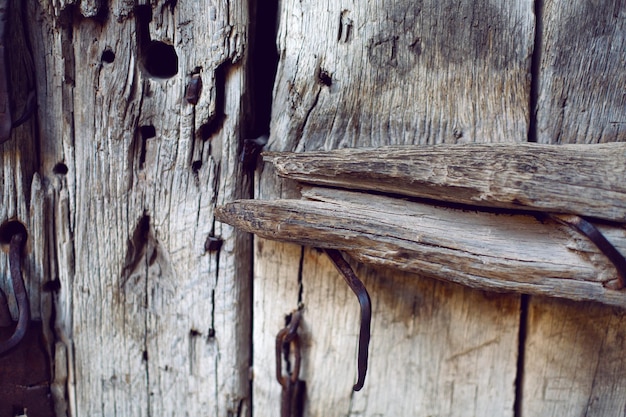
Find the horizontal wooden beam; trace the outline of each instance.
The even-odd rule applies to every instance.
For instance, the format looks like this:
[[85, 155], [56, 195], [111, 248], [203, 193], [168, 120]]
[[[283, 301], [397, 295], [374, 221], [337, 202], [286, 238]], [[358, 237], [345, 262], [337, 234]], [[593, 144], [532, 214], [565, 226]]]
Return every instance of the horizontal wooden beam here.
[[[413, 272], [481, 289], [536, 294], [579, 300], [591, 300], [626, 308], [626, 292], [612, 289], [618, 274], [612, 263], [584, 236], [567, 226], [555, 221], [526, 214], [505, 214], [482, 211], [455, 209], [385, 196], [327, 188], [303, 188], [304, 200], [239, 200], [217, 208], [216, 219], [265, 238], [316, 247], [340, 249], [361, 262]], [[598, 228], [619, 251], [626, 253], [626, 231], [618, 225], [598, 224]]]
[[494, 207], [576, 214], [620, 222], [626, 221], [626, 143], [584, 145], [494, 144], [480, 144], [387, 147], [372, 149], [345, 149], [320, 152], [290, 153], [264, 153], [264, 160], [273, 163], [279, 175], [305, 183], [397, 194], [486, 207]]

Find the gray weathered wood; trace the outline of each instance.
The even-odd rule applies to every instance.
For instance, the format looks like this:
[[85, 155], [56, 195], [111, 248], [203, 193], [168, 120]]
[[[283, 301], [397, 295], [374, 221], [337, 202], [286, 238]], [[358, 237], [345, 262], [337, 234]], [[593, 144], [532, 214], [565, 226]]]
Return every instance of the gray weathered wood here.
[[571, 213], [622, 222], [626, 220], [626, 188], [623, 179], [626, 174], [626, 144], [616, 143], [600, 145], [576, 145], [558, 146], [531, 144], [498, 144], [483, 144], [391, 147], [369, 149], [343, 149], [324, 152], [289, 153], [266, 153], [263, 159], [274, 164], [279, 175], [302, 182], [353, 189], [385, 192], [471, 205], [567, 213]]
[[624, 310], [611, 308], [594, 303], [575, 303], [570, 301], [532, 297], [528, 309], [528, 323], [525, 347], [525, 361], [522, 405], [523, 415], [559, 416], [568, 415], [611, 416], [622, 416], [626, 401], [624, 390], [626, 386], [626, 360], [623, 355], [626, 330]]
[[626, 58], [626, 7], [622, 0], [608, 0], [599, 2], [556, 0], [547, 0], [541, 3], [542, 27], [539, 48], [539, 62], [537, 112], [537, 141], [543, 143], [590, 143], [626, 141], [626, 97], [623, 92], [626, 81], [626, 73], [623, 69]]
[[[304, 2], [289, 0], [280, 2], [277, 44], [280, 58], [276, 77], [268, 151], [310, 151], [345, 147], [524, 140], [528, 131], [530, 87], [528, 75], [534, 30], [532, 2], [442, 1]], [[359, 268], [358, 273], [373, 290], [374, 324], [369, 376], [362, 391], [353, 395], [356, 344], [356, 302], [329, 262], [314, 251], [306, 249], [302, 256], [295, 256], [292, 245], [272, 243], [272, 251], [255, 251], [254, 295], [273, 302], [255, 304], [254, 318], [277, 326], [270, 332], [254, 332], [254, 365], [273, 359], [274, 337], [285, 314], [304, 302], [305, 369], [302, 376], [308, 384], [306, 416], [375, 415], [512, 415], [513, 406], [519, 296], [496, 296], [488, 300], [482, 293], [437, 281], [407, 279], [405, 273]], [[276, 178], [271, 166], [267, 163], [259, 174], [255, 197], [269, 200], [296, 195], [290, 185]], [[253, 380], [255, 404], [273, 406], [276, 413], [280, 398], [277, 382], [270, 392], [262, 380]], [[385, 283], [404, 282], [405, 302], [395, 305], [387, 295], [395, 289]], [[301, 281], [302, 291], [276, 292], [276, 288], [293, 288]], [[492, 321], [468, 312], [472, 304]], [[272, 265], [281, 258], [280, 274], [262, 265]], [[372, 278], [381, 274], [389, 277], [387, 281]], [[419, 316], [410, 316], [413, 306]]]
[[[172, 62], [177, 74], [158, 77], [148, 71], [148, 52], [138, 38], [140, 22], [133, 1], [57, 2], [28, 2], [30, 36], [37, 74], [40, 189], [37, 194], [44, 222], [40, 259], [48, 280], [56, 280], [58, 290], [49, 294], [45, 320], [54, 319], [54, 330], [49, 334], [54, 372], [51, 388], [58, 416], [249, 415], [250, 313], [250, 238], [213, 221], [214, 204], [244, 196], [248, 186], [237, 156], [242, 128], [246, 123], [247, 62], [246, 58], [248, 6], [235, 2], [137, 2], [152, 10], [152, 20], [147, 27], [151, 39], [174, 47], [178, 63], [159, 54], [160, 63]], [[205, 84], [197, 105], [190, 105], [183, 96], [192, 72], [198, 68]], [[216, 114], [224, 121], [209, 137], [201, 137], [202, 127]], [[220, 251], [206, 252], [205, 242], [210, 233], [225, 239]]]
[[[607, 283], [617, 281], [617, 273], [613, 265], [593, 244], [561, 224], [525, 215], [509, 215], [467, 211], [433, 206], [387, 197], [323, 188], [319, 189], [305, 189], [304, 196], [315, 201], [283, 200], [268, 201], [244, 200], [218, 208], [217, 219], [266, 238], [323, 248], [333, 248], [345, 251], [359, 261], [408, 271], [486, 290], [510, 291], [601, 302], [626, 308], [625, 292], [607, 288]], [[626, 253], [626, 232], [619, 226], [603, 226], [602, 231], [618, 250]]]
[[[541, 14], [543, 22], [541, 45], [537, 117], [537, 141], [544, 143], [588, 143], [626, 141], [626, 97], [624, 93], [626, 74], [624, 70], [626, 29], [626, 5], [623, 1], [611, 0], [598, 2], [558, 0], [545, 0]], [[626, 349], [626, 324], [623, 311], [592, 303], [577, 303], [531, 296], [528, 303], [528, 325], [526, 331], [524, 369], [521, 409], [524, 416], [543, 416], [550, 417], [578, 415], [590, 417], [615, 417], [624, 415], [626, 399], [624, 395], [626, 367], [623, 353]], [[604, 163], [599, 163], [598, 170], [602, 171]]]

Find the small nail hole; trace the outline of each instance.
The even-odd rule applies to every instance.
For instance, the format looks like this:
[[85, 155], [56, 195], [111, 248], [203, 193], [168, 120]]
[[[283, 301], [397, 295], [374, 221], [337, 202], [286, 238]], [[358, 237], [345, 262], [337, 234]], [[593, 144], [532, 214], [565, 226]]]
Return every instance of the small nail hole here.
[[104, 62], [109, 63], [113, 63], [115, 59], [115, 54], [112, 50], [106, 49], [108, 50], [104, 50], [101, 56], [101, 60]]
[[194, 161], [192, 164], [192, 170], [197, 173], [201, 168], [202, 166], [202, 161], [198, 160], [199, 161]]
[[328, 87], [332, 86], [332, 77], [330, 73], [326, 70], [322, 68], [319, 68], [318, 75], [318, 79], [320, 83]]
[[59, 175], [66, 175], [68, 172], [68, 168], [66, 164], [62, 163], [57, 163], [53, 168], [53, 173]]
[[157, 78], [166, 79], [175, 76], [178, 72], [178, 57], [176, 52], [174, 46], [160, 41], [151, 41], [146, 49], [144, 57], [144, 67], [150, 76]]

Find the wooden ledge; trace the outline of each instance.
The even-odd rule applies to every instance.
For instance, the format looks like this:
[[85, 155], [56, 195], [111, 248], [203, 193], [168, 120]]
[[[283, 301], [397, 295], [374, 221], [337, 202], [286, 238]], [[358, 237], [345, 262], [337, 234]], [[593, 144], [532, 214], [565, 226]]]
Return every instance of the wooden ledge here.
[[626, 221], [626, 143], [613, 143], [593, 145], [568, 145], [508, 144], [482, 144], [386, 147], [371, 149], [344, 149], [321, 152], [294, 153], [282, 152], [264, 153], [264, 160], [273, 163], [279, 175], [305, 183], [359, 190], [378, 191], [479, 206], [576, 214], [620, 222]]
[[[327, 187], [302, 186], [302, 200], [239, 200], [218, 208], [216, 214], [218, 220], [266, 238], [317, 247], [340, 249], [361, 262], [404, 270], [481, 289], [543, 295], [579, 300], [590, 300], [626, 308], [626, 290], [615, 290], [618, 276], [615, 266], [588, 238], [567, 225], [553, 220], [537, 211], [556, 211], [613, 220], [626, 213], [626, 188], [619, 181], [626, 165], [626, 144], [557, 146], [488, 144], [478, 145], [385, 148], [373, 150], [343, 150], [299, 154], [269, 153], [263, 157], [276, 165], [279, 174], [306, 183], [323, 184]], [[619, 252], [626, 253], [626, 231], [620, 222], [595, 221], [595, 225]], [[454, 208], [431, 201], [424, 203], [398, 194], [480, 206], [476, 208]], [[502, 207], [519, 209], [515, 212], [501, 211]], [[484, 206], [499, 208], [485, 211]]]

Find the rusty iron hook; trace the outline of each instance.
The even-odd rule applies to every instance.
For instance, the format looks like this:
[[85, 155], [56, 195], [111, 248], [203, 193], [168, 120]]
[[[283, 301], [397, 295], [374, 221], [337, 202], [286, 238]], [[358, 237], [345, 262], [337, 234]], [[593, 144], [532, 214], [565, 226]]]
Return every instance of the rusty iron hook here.
[[30, 319], [30, 308], [28, 296], [26, 292], [21, 270], [21, 255], [23, 247], [25, 243], [26, 237], [24, 233], [16, 233], [11, 237], [9, 253], [9, 259], [11, 279], [19, 313], [16, 327], [12, 335], [6, 340], [0, 342], [0, 355], [4, 354], [19, 344], [26, 333]]
[[361, 312], [360, 321], [360, 328], [358, 350], [358, 376], [357, 381], [353, 387], [353, 391], [358, 391], [363, 387], [368, 365], [368, 353], [370, 338], [371, 316], [372, 314], [370, 297], [364, 285], [358, 278], [350, 266], [345, 260], [339, 251], [335, 249], [325, 249], [326, 253], [330, 258], [345, 280], [348, 285], [358, 298]]

